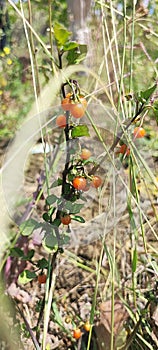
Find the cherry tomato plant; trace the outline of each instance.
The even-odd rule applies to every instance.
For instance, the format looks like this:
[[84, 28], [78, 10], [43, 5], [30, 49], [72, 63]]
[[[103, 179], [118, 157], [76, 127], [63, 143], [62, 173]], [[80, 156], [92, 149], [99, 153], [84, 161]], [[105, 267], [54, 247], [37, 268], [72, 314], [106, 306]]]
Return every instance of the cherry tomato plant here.
[[[121, 125], [120, 129], [114, 138], [112, 144], [99, 161], [94, 157], [93, 152], [85, 143], [84, 149], [81, 145], [86, 138], [91, 138], [90, 131], [87, 124], [84, 120], [84, 116], [88, 115], [88, 98], [84, 94], [78, 80], [72, 79], [68, 79], [62, 83], [60, 91], [61, 102], [60, 107], [62, 112], [56, 115], [55, 125], [56, 129], [64, 143], [65, 147], [64, 152], [64, 161], [58, 177], [54, 180], [49, 177], [47, 163], [45, 168], [46, 172], [46, 182], [39, 185], [35, 200], [39, 196], [43, 196], [45, 202], [44, 209], [40, 220], [30, 218], [24, 221], [20, 226], [20, 234], [25, 237], [31, 237], [35, 231], [39, 230], [42, 238], [42, 247], [44, 248], [47, 258], [37, 259], [35, 249], [30, 249], [27, 252], [17, 246], [12, 249], [10, 253], [12, 257], [15, 257], [27, 264], [26, 268], [19, 274], [18, 281], [20, 283], [38, 282], [38, 288], [45, 288], [45, 294], [39, 312], [39, 318], [37, 324], [37, 340], [39, 326], [42, 318], [44, 315], [45, 329], [45, 333], [48, 328], [48, 320], [51, 310], [51, 306], [50, 299], [55, 288], [56, 276], [55, 270], [58, 258], [64, 251], [65, 246], [69, 245], [71, 237], [71, 230], [72, 224], [76, 221], [82, 225], [85, 221], [83, 213], [88, 191], [94, 191], [96, 194], [101, 192], [105, 176], [101, 176], [99, 171], [103, 162], [110, 155], [114, 153], [114, 157], [120, 157], [122, 164], [125, 159], [132, 163], [135, 150], [132, 146], [143, 142], [142, 138], [146, 137], [146, 132], [143, 126], [144, 120], [144, 112], [151, 110], [155, 112], [156, 118], [158, 121], [158, 107], [156, 103], [151, 104], [150, 99], [156, 88], [156, 84], [150, 88], [134, 95], [134, 102], [133, 114], [131, 118]], [[56, 69], [62, 70], [63, 66], [63, 55], [70, 64], [76, 61], [72, 62], [72, 57], [78, 57], [80, 45], [78, 43], [69, 40], [69, 33], [62, 25], [54, 24], [53, 33], [57, 48], [58, 60], [54, 62]], [[73, 330], [72, 326], [69, 337], [79, 341], [83, 334], [79, 326]], [[53, 311], [61, 329], [68, 333], [67, 329], [62, 323], [55, 306]], [[89, 332], [94, 321], [90, 319], [91, 322], [86, 322], [83, 326], [84, 331]], [[137, 261], [136, 253], [133, 253], [132, 262], [134, 271]], [[133, 188], [135, 185], [133, 173], [130, 180], [132, 195], [134, 191]], [[129, 206], [129, 213], [132, 222], [132, 214]], [[138, 201], [138, 190], [134, 194]], [[45, 349], [45, 337], [42, 344]], [[47, 189], [44, 193], [44, 184]], [[92, 315], [94, 319], [94, 309]], [[30, 328], [30, 333], [32, 336], [32, 331]]]

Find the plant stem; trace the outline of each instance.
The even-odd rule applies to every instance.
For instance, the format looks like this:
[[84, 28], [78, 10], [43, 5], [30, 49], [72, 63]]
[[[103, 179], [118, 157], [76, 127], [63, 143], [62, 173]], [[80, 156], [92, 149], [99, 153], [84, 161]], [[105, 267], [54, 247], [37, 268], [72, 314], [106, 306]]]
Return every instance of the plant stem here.
[[[30, 28], [30, 44], [32, 52], [34, 63], [36, 79], [37, 93], [38, 96], [40, 93], [40, 86], [39, 77], [37, 61], [35, 49], [34, 44], [33, 34], [31, 30]], [[31, 2], [32, 1], [28, 0], [28, 6], [29, 18], [29, 22], [32, 28], [32, 15]]]
[[26, 328], [29, 333], [31, 338], [36, 350], [41, 350], [41, 349], [37, 340], [35, 337], [33, 332], [29, 325], [29, 324], [26, 318], [21, 310], [17, 304], [16, 303], [16, 307], [18, 308], [19, 315], [20, 314], [24, 321]]
[[[49, 6], [49, 35], [50, 47], [51, 57], [53, 57], [53, 45], [52, 30], [52, 3], [51, 5], [52, 1], [50, 0], [48, 0]], [[52, 72], [56, 75], [57, 75], [56, 67], [53, 60], [51, 59]]]
[[112, 291], [111, 298], [111, 335], [110, 350], [113, 350], [114, 346], [114, 318], [115, 300], [115, 263], [116, 245], [116, 237], [117, 233], [116, 228], [116, 201], [115, 203], [116, 195], [116, 184], [115, 171], [113, 168], [113, 218], [114, 222], [113, 239], [113, 260], [111, 266], [112, 279], [111, 284]]

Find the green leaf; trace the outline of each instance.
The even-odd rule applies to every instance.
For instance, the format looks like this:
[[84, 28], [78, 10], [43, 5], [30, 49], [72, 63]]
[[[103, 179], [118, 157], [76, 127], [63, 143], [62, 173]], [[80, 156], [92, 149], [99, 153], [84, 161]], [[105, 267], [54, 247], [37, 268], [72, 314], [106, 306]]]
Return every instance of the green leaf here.
[[29, 282], [35, 278], [36, 278], [36, 273], [34, 272], [32, 272], [28, 270], [24, 270], [19, 276], [18, 279], [18, 283], [23, 284], [29, 283]]
[[48, 266], [48, 261], [44, 258], [43, 258], [39, 260], [37, 264], [37, 266], [41, 269], [47, 268]]
[[158, 123], [158, 100], [156, 100], [153, 105], [152, 108], [153, 108], [156, 119], [157, 125]]
[[69, 194], [71, 190], [72, 186], [68, 183], [65, 183], [64, 186], [64, 195], [67, 194]]
[[154, 85], [148, 89], [140, 92], [140, 97], [146, 101], [149, 99], [155, 90], [157, 86], [156, 84]]
[[43, 220], [47, 222], [51, 221], [50, 220], [50, 215], [49, 217], [48, 213], [45, 212], [43, 215]]
[[28, 254], [23, 257], [23, 260], [31, 260], [33, 258], [35, 251], [36, 250], [32, 249], [28, 252]]
[[10, 256], [13, 257], [19, 257], [20, 258], [24, 256], [24, 254], [22, 250], [22, 249], [19, 248], [19, 247], [15, 247], [11, 249], [10, 252]]
[[72, 137], [73, 138], [85, 136], [89, 137], [90, 136], [88, 126], [86, 125], [78, 125], [73, 128], [71, 133]]
[[66, 232], [64, 235], [63, 233], [61, 237], [60, 238], [60, 246], [67, 245], [70, 241], [70, 237]]
[[53, 220], [51, 224], [52, 225], [57, 226], [55, 227], [59, 227], [59, 226], [61, 223], [60, 219], [57, 219], [57, 218]]
[[81, 201], [87, 202], [87, 198], [85, 197], [81, 194], [80, 195], [80, 200], [83, 200]]
[[51, 188], [52, 188], [62, 185], [62, 181], [63, 182], [61, 178], [57, 178], [59, 179], [55, 180], [51, 186]]
[[133, 253], [132, 266], [132, 272], [135, 272], [136, 271], [137, 263], [137, 249], [135, 248]]
[[57, 42], [58, 47], [60, 48], [65, 44], [66, 44], [71, 34], [71, 32], [67, 31], [67, 29], [61, 24], [56, 22], [54, 25], [54, 36]]
[[94, 157], [91, 157], [85, 160], [82, 160], [82, 161], [86, 166], [86, 164], [95, 163], [95, 165], [97, 165], [96, 160]]
[[81, 223], [85, 223], [85, 221], [83, 217], [76, 215], [71, 215], [71, 219], [77, 221]]
[[64, 207], [64, 210], [66, 210], [70, 212], [68, 213], [75, 214], [79, 213], [82, 208], [83, 208], [84, 204], [75, 204], [69, 201], [67, 201]]
[[49, 195], [46, 199], [46, 203], [49, 205], [51, 205], [55, 203], [58, 199], [58, 197], [53, 194], [51, 195]]
[[55, 211], [57, 209], [55, 207], [51, 207], [48, 211], [49, 212], [45, 212], [43, 215], [43, 220], [47, 222], [50, 222], [51, 217]]
[[49, 251], [52, 252], [52, 250], [57, 250], [58, 246], [58, 243], [57, 238], [54, 232], [52, 230], [52, 232], [47, 234], [43, 240], [42, 243], [43, 247], [47, 250], [45, 251]]
[[34, 230], [40, 226], [40, 225], [36, 220], [32, 219], [29, 219], [25, 221], [20, 225], [20, 233], [24, 236], [30, 236]]
[[63, 45], [63, 50], [65, 51], [69, 51], [74, 49], [78, 47], [80, 45], [76, 42], [71, 41], [73, 42], [68, 42]]
[[58, 309], [57, 305], [55, 301], [52, 302], [52, 307], [56, 323], [64, 330], [65, 330], [65, 329], [62, 318], [59, 311], [58, 310]]
[[70, 50], [67, 55], [66, 59], [67, 59], [69, 65], [74, 64], [78, 64], [85, 59], [85, 58], [87, 54], [87, 45], [80, 45], [82, 44], [78, 45], [79, 46], [75, 48]]

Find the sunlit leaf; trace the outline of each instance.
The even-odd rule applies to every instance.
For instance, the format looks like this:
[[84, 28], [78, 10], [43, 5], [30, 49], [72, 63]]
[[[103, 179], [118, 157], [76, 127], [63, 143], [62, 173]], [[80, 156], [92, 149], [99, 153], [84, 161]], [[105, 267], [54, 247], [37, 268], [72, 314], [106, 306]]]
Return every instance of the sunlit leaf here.
[[88, 126], [86, 125], [79, 125], [75, 126], [72, 130], [72, 134], [71, 134], [73, 138], [85, 136], [89, 137], [90, 136]]
[[78, 43], [74, 42], [68, 42], [63, 45], [63, 50], [65, 51], [69, 51], [74, 49], [78, 47], [79, 46]]
[[83, 217], [76, 215], [71, 215], [71, 219], [77, 221], [81, 223], [85, 223], [85, 221]]
[[54, 36], [57, 42], [57, 45], [60, 47], [62, 47], [68, 40], [71, 34], [71, 32], [67, 31], [67, 30], [61, 23], [57, 23], [57, 21], [54, 25]]
[[18, 283], [23, 284], [29, 283], [29, 282], [35, 278], [36, 278], [36, 273], [28, 270], [24, 270], [19, 276], [18, 279]]

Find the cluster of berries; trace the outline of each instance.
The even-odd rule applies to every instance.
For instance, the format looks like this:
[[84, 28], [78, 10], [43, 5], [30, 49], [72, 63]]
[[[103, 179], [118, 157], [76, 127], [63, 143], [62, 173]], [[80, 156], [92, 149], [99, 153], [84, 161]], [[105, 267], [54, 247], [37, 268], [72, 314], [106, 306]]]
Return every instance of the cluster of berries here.
[[[83, 117], [86, 109], [87, 107], [87, 102], [83, 95], [79, 95], [79, 96], [74, 98], [74, 97], [73, 93], [68, 93], [61, 103], [61, 106], [64, 111], [69, 111], [72, 117], [78, 119]], [[72, 184], [74, 188], [78, 191], [85, 191], [85, 192], [89, 190], [90, 186], [97, 188], [101, 186], [102, 182], [102, 180], [100, 176], [94, 175], [89, 179], [91, 181], [87, 181], [87, 178], [84, 176], [75, 176], [72, 181]], [[60, 128], [65, 128], [67, 123], [67, 118], [65, 114], [57, 116], [56, 121], [56, 125]], [[80, 154], [80, 158], [83, 160], [88, 160], [91, 156], [91, 152], [89, 149], [83, 148]], [[69, 225], [71, 221], [71, 216], [68, 214], [66, 214], [60, 218], [63, 225]]]
[[[72, 93], [68, 93], [61, 103], [61, 106], [64, 111], [69, 111], [74, 118], [78, 119], [83, 117], [86, 109], [87, 107], [87, 102], [85, 98], [81, 95], [77, 96], [79, 97], [74, 98]], [[64, 114], [60, 115], [56, 118], [56, 125], [61, 128], [65, 128], [66, 126], [66, 115]]]
[[[143, 138], [146, 134], [146, 132], [144, 128], [142, 127], [135, 127], [134, 132], [133, 130], [134, 139], [139, 138]], [[130, 154], [130, 148], [124, 143], [118, 148], [120, 149], [116, 152], [122, 154], [126, 156], [129, 156]]]

